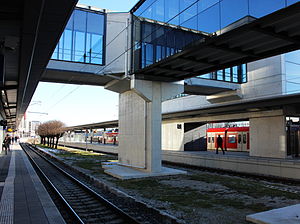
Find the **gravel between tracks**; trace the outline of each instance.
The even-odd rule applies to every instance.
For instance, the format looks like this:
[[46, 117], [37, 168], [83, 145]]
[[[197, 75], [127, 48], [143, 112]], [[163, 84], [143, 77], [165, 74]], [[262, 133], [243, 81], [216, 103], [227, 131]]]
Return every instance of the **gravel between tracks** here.
[[244, 177], [240, 177], [224, 174], [203, 171], [184, 168], [179, 168], [187, 171], [188, 175], [181, 175], [165, 177], [158, 177], [130, 180], [118, 180], [104, 173], [100, 163], [104, 161], [116, 160], [115, 156], [87, 152], [71, 149], [63, 150], [43, 149], [76, 168], [106, 183], [107, 185], [112, 186], [149, 205], [171, 215], [176, 217], [186, 223], [193, 224], [216, 224], [249, 223], [245, 221], [246, 215], [258, 212], [300, 203], [300, 186], [279, 182], [273, 182]]

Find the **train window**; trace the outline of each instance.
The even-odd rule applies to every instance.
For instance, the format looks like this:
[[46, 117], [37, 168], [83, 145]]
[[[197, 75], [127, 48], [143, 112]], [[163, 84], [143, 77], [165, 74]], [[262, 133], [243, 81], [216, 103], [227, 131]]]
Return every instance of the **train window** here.
[[214, 143], [214, 137], [212, 137], [212, 143]]
[[241, 134], [239, 134], [238, 137], [238, 143], [241, 143], [242, 138], [241, 140]]
[[229, 135], [228, 139], [228, 143], [236, 143], [236, 136], [234, 135]]
[[208, 137], [208, 143], [212, 142], [211, 141], [211, 137]]
[[243, 143], [246, 144], [247, 142], [247, 138], [246, 134], [243, 134]]

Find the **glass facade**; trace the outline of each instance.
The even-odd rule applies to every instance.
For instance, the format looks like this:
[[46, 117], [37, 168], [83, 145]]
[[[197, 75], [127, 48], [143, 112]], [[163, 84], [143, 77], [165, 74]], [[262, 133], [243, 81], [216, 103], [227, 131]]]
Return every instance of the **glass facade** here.
[[[239, 20], [248, 16], [259, 18], [300, 1], [292, 0], [146, 0], [142, 5], [133, 12], [134, 16], [133, 30], [134, 34], [133, 41], [133, 47], [134, 51], [133, 56], [134, 66], [133, 70], [141, 69], [182, 50], [184, 46], [191, 43], [195, 39], [201, 39], [201, 35], [195, 35], [195, 31], [204, 34], [222, 33], [222, 29]], [[219, 71], [214, 75], [209, 75], [217, 78], [217, 80], [237, 82], [241, 83], [247, 79], [238, 80], [239, 68], [230, 68], [223, 71]], [[182, 29], [187, 29], [194, 32], [191, 36], [182, 31], [175, 31]], [[151, 19], [152, 23], [144, 22]], [[162, 23], [166, 25], [156, 25]], [[169, 27], [178, 27], [176, 29]]]
[[133, 47], [134, 51], [133, 56], [133, 70], [135, 71], [139, 69], [144, 68], [169, 56], [179, 52], [187, 45], [195, 41], [203, 38], [203, 35], [193, 32], [187, 31], [173, 27], [162, 25], [155, 23], [144, 21], [140, 21], [137, 17], [134, 22]]
[[244, 65], [235, 66], [230, 68], [225, 68], [227, 69], [220, 70], [210, 73], [198, 76], [196, 77], [199, 78], [208, 79], [222, 81], [236, 83], [246, 83], [247, 81], [247, 68], [246, 64], [242, 64]]
[[264, 16], [280, 9], [288, 6], [297, 2], [296, 0], [146, 0], [134, 13], [135, 16], [146, 18], [167, 23], [181, 26], [209, 33], [213, 33], [246, 16], [251, 16], [257, 18]]
[[83, 10], [79, 9], [75, 9], [72, 14], [64, 31], [57, 46], [56, 47], [51, 59], [78, 62], [95, 64], [104, 65], [104, 43], [105, 21], [105, 14], [100, 12], [88, 11]]
[[295, 51], [285, 54], [285, 64], [286, 82], [286, 93], [295, 93], [300, 92], [300, 51], [298, 50], [299, 51]]

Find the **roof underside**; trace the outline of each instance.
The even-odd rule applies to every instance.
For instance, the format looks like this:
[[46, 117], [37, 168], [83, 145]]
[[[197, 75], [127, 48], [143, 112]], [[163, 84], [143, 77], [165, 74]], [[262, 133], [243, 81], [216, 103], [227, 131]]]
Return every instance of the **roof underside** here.
[[0, 109], [3, 119], [8, 120], [9, 126], [14, 128], [25, 112], [29, 104], [39, 81], [41, 75], [45, 68], [71, 14], [76, 4], [77, 0], [47, 0], [43, 1], [29, 0], [12, 0], [2, 2], [0, 12], [0, 43], [2, 42], [4, 49], [3, 53], [5, 57], [4, 76], [3, 81], [1, 84], [2, 96]]
[[300, 49], [300, 3], [296, 3], [259, 19], [253, 20], [252, 16], [242, 19], [248, 23], [219, 35], [211, 36], [207, 37], [188, 46], [180, 52], [140, 70], [135, 72], [135, 76], [140, 79], [152, 80], [171, 81], [181, 80], [222, 69], [254, 61]]
[[82, 130], [91, 129], [110, 128], [114, 128], [118, 127], [118, 120], [114, 120], [112, 121], [108, 121], [96, 123], [80, 125], [67, 127], [68, 130]]
[[[293, 112], [291, 115], [287, 110], [285, 115], [291, 116], [295, 116], [300, 114], [299, 101], [300, 103], [300, 94], [295, 94], [291, 95], [287, 95], [274, 97], [269, 97], [262, 99], [257, 100], [257, 99], [248, 100], [247, 102], [235, 102], [226, 104], [221, 106], [219, 105], [203, 108], [192, 110], [175, 112], [171, 113], [166, 113], [162, 114], [162, 121], [173, 120], [177, 121], [194, 118], [206, 117], [220, 115], [224, 115], [242, 113], [248, 112], [254, 109], [257, 111], [267, 111], [279, 109], [289, 108], [293, 108]], [[87, 124], [75, 126], [68, 127], [68, 130], [81, 130], [103, 128], [114, 128], [118, 127], [118, 120], [113, 120], [115, 121], [110, 121], [97, 123]]]

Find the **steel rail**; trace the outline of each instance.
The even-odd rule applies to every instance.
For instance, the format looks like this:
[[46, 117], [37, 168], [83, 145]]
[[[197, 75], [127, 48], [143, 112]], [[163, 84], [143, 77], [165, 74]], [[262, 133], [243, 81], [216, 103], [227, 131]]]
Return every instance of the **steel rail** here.
[[[22, 148], [30, 149], [30, 150], [38, 155], [46, 161], [46, 162], [50, 164], [56, 169], [69, 179], [71, 180], [96, 199], [98, 200], [106, 206], [110, 208], [115, 212], [120, 215], [123, 219], [127, 221], [131, 224], [140, 224], [140, 222], [138, 221], [133, 217], [122, 210], [99, 194], [82, 182], [71, 175], [55, 164], [40, 153], [35, 150], [33, 150], [31, 146], [23, 144], [21, 144]], [[79, 217], [76, 212], [68, 202], [64, 199], [68, 204], [74, 213]], [[84, 223], [81, 219], [80, 223]], [[51, 182], [47, 177], [46, 178], [47, 180]], [[38, 168], [38, 165], [33, 161], [36, 165]], [[25, 149], [26, 154], [28, 155], [28, 154]], [[52, 183], [50, 185], [54, 187]], [[59, 195], [63, 196], [59, 193]], [[37, 169], [41, 170], [40, 168]], [[41, 172], [45, 175], [42, 171]]]

